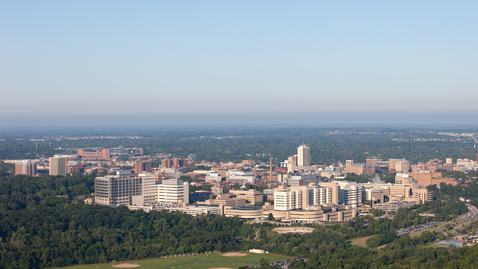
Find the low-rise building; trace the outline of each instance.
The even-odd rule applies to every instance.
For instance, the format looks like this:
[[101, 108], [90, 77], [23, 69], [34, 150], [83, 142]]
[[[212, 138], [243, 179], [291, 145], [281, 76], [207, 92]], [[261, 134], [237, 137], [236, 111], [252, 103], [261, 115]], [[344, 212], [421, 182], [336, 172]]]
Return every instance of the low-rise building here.
[[227, 171], [226, 180], [232, 183], [239, 183], [237, 184], [250, 183], [255, 182], [254, 173], [254, 172], [249, 171], [245, 171], [233, 169], [231, 169]]
[[221, 182], [222, 178], [220, 174], [218, 172], [214, 171], [208, 171], [206, 175], [205, 180], [208, 182]]
[[230, 190], [229, 193], [234, 194], [235, 194], [237, 198], [241, 198], [247, 201], [246, 202], [246, 203], [253, 204], [264, 201], [264, 195], [259, 192], [259, 191], [252, 189], [246, 191], [244, 190]]

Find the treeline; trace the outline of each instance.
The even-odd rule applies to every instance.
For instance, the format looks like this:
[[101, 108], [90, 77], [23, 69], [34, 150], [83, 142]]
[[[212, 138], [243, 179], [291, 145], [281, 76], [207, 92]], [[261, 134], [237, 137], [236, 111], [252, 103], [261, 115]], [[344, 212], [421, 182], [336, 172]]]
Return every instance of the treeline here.
[[460, 183], [455, 186], [449, 184], [441, 183], [439, 187], [436, 185], [427, 186], [428, 190], [433, 191], [435, 198], [442, 200], [446, 200], [450, 198], [455, 199], [462, 198], [471, 199], [473, 205], [478, 205], [478, 180], [471, 180], [467, 182]]
[[[191, 154], [195, 155], [196, 161], [238, 162], [244, 159], [251, 159], [263, 161], [268, 161], [273, 156], [275, 164], [297, 153], [297, 147], [304, 143], [309, 144], [312, 164], [329, 164], [340, 161], [344, 162], [349, 159], [363, 163], [368, 156], [378, 156], [386, 160], [390, 158], [405, 158], [413, 162], [425, 162], [432, 158], [444, 159], [448, 157], [459, 158], [463, 152], [463, 148], [469, 147], [469, 153], [473, 153], [472, 140], [459, 142], [445, 141], [392, 141], [392, 139], [435, 138], [437, 137], [451, 139], [426, 130], [365, 128], [340, 128], [342, 134], [330, 135], [329, 132], [338, 129], [311, 128], [273, 128], [267, 129], [242, 130], [236, 129], [227, 130], [150, 131], [96, 131], [92, 130], [86, 134], [80, 131], [75, 132], [71, 131], [64, 134], [71, 136], [117, 136], [138, 135], [140, 139], [119, 138], [117, 139], [51, 140], [38, 142], [26, 140], [16, 140], [19, 134], [8, 134], [0, 145], [0, 159], [12, 159], [35, 158], [43, 156], [49, 157], [58, 152], [55, 148], [61, 147], [62, 151], [66, 148], [105, 147], [116, 147], [120, 145], [124, 147], [142, 147], [145, 154], [167, 153], [174, 157], [186, 158]], [[35, 137], [40, 138], [58, 136], [57, 133], [53, 134], [25, 133], [22, 137]]]
[[[137, 259], [183, 253], [201, 252], [215, 250], [226, 251], [240, 248], [241, 242], [237, 238], [252, 239], [254, 232], [252, 226], [246, 225], [238, 219], [209, 215], [197, 218], [188, 215], [157, 212], [145, 213], [141, 211], [131, 211], [124, 207], [115, 208], [90, 205], [54, 196], [64, 192], [73, 194], [77, 187], [82, 186], [83, 182], [72, 182], [73, 177], [66, 178], [52, 177], [50, 182], [45, 178], [25, 177], [1, 178], [0, 198], [2, 207], [0, 211], [0, 268], [43, 268], [64, 266], [74, 264], [99, 263], [115, 260]], [[58, 183], [66, 180], [65, 189]], [[82, 177], [86, 182], [88, 188], [88, 177]]]
[[315, 253], [310, 256], [307, 263], [300, 261], [294, 261], [289, 268], [294, 269], [335, 268], [391, 268], [395, 269], [404, 268], [421, 268], [425, 269], [432, 268], [477, 268], [478, 264], [476, 257], [478, 257], [478, 247], [461, 247], [435, 248], [423, 247], [433, 235], [426, 232], [416, 239], [412, 239], [408, 236], [404, 236], [377, 252], [359, 247], [354, 247], [347, 249], [339, 250], [332, 254], [324, 253]]
[[4, 176], [0, 178], [0, 213], [4, 213], [9, 210], [24, 209], [30, 202], [37, 203], [41, 201], [47, 197], [59, 195], [68, 195], [70, 198], [78, 195], [88, 195], [94, 192], [94, 179], [97, 175], [93, 173], [87, 176], [78, 174], [69, 175], [65, 177], [61, 176], [51, 176], [45, 175], [37, 177], [25, 176], [26, 175], [10, 176]]

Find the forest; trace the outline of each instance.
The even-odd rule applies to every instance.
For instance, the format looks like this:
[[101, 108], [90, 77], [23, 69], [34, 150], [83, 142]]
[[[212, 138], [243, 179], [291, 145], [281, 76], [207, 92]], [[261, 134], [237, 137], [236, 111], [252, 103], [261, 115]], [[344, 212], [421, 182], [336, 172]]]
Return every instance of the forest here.
[[[0, 133], [0, 159], [29, 159], [52, 156], [56, 153], [67, 151], [76, 152], [77, 148], [116, 147], [142, 147], [146, 155], [155, 155], [159, 153], [171, 154], [171, 157], [185, 158], [192, 155], [196, 161], [238, 162], [247, 158], [267, 162], [271, 156], [276, 164], [297, 153], [297, 147], [302, 144], [310, 146], [311, 164], [327, 164], [352, 159], [356, 162], [365, 162], [366, 157], [377, 156], [387, 160], [391, 158], [406, 158], [414, 164], [436, 158], [443, 160], [447, 158], [475, 158], [471, 154], [478, 153], [472, 138], [457, 138], [440, 134], [441, 130], [374, 128], [340, 128], [336, 129], [312, 128], [257, 128], [251, 129], [209, 130], [205, 129], [191, 130], [138, 130], [134, 131], [108, 130], [66, 130], [35, 132], [20, 131]], [[477, 130], [457, 130], [457, 132], [474, 132]]]

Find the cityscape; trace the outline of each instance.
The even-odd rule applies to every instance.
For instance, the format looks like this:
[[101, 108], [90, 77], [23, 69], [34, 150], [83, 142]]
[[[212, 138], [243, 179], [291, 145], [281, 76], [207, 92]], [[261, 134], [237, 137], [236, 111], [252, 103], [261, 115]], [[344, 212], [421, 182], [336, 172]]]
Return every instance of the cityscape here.
[[[85, 143], [91, 147], [79, 147], [71, 142], [69, 147], [62, 147], [69, 139], [48, 138], [20, 140], [24, 144], [33, 145], [36, 152], [57, 152], [52, 155], [34, 159], [4, 159], [2, 163], [8, 170], [2, 175], [25, 182], [59, 180], [60, 185], [54, 184], [51, 193], [62, 203], [105, 210], [146, 214], [172, 214], [200, 219], [205, 216], [214, 216], [241, 223], [256, 231], [242, 239], [251, 243], [237, 242], [227, 247], [205, 247], [185, 248], [179, 251], [169, 248], [151, 255], [169, 262], [176, 257], [190, 257], [191, 261], [183, 261], [185, 266], [195, 264], [199, 269], [202, 263], [210, 262], [215, 264], [237, 262], [231, 259], [253, 255], [268, 255], [267, 264], [260, 267], [275, 266], [291, 269], [298, 264], [315, 267], [307, 257], [282, 250], [277, 252], [261, 238], [261, 231], [266, 228], [280, 236], [313, 236], [316, 229], [324, 229], [335, 235], [331, 229], [359, 226], [357, 234], [347, 234], [349, 246], [373, 249], [381, 246], [397, 244], [404, 237], [422, 239], [424, 246], [439, 246], [474, 247], [477, 239], [474, 226], [478, 211], [478, 194], [473, 190], [478, 188], [478, 161], [463, 156], [475, 157], [476, 133], [444, 133], [432, 130], [433, 138], [425, 142], [423, 136], [430, 136], [430, 131], [423, 129], [413, 142], [390, 138], [388, 144], [402, 148], [411, 143], [436, 143], [436, 150], [414, 160], [391, 155], [387, 159], [366, 151], [358, 160], [346, 159], [346, 152], [334, 163], [314, 163], [313, 159], [317, 159], [316, 142], [292, 145], [291, 156], [275, 150], [281, 158], [269, 153], [251, 153], [239, 154], [251, 158], [233, 162], [224, 157], [221, 161], [201, 160], [195, 158], [201, 151], [184, 152], [183, 156], [150, 147], [98, 147], [112, 138], [99, 138]], [[362, 142], [361, 147], [367, 148], [367, 143], [375, 144], [377, 132], [351, 132], [343, 129], [341, 140], [355, 139], [359, 135], [371, 136], [371, 142]], [[451, 147], [442, 143], [452, 143], [451, 148], [469, 147], [467, 154], [450, 152], [444, 159], [435, 158], [443, 147]], [[118, 136], [112, 140], [122, 143], [131, 140], [130, 144], [157, 143], [153, 139], [138, 137], [132, 140], [126, 136]], [[107, 264], [136, 265], [132, 262], [120, 263], [112, 256], [103, 261]], [[230, 136], [229, 140], [245, 139], [255, 144], [256, 136], [244, 137]], [[337, 133], [325, 130], [318, 140]], [[385, 225], [383, 229], [371, 231], [369, 225]], [[230, 141], [211, 137], [219, 146]], [[257, 259], [245, 267], [253, 267], [262, 262]], [[5, 136], [4, 142], [15, 141], [15, 136]], [[208, 259], [207, 255], [223, 255], [213, 260]], [[288, 256], [283, 259], [273, 255], [282, 253]], [[175, 134], [178, 143], [184, 140]], [[212, 148], [204, 148], [210, 155]], [[138, 262], [155, 262], [151, 259]], [[201, 139], [194, 143], [201, 146]], [[385, 130], [381, 135], [389, 136]], [[457, 191], [469, 187], [468, 191]], [[25, 151], [22, 156], [31, 154]], [[62, 184], [69, 186], [67, 190]]]
[[109, 269], [113, 268], [166, 269], [426, 269], [433, 268], [478, 269], [478, 117], [477, 95], [478, 37], [476, 33], [478, 1], [216, 1], [110, 1], [0, 1], [0, 269]]

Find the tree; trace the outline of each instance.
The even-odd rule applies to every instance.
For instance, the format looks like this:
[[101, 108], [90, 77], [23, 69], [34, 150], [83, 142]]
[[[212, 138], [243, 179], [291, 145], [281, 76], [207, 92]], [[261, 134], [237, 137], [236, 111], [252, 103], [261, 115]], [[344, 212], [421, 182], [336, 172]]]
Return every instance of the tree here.
[[259, 262], [260, 268], [267, 268], [269, 265], [269, 261], [263, 257], [260, 259], [260, 264]]

